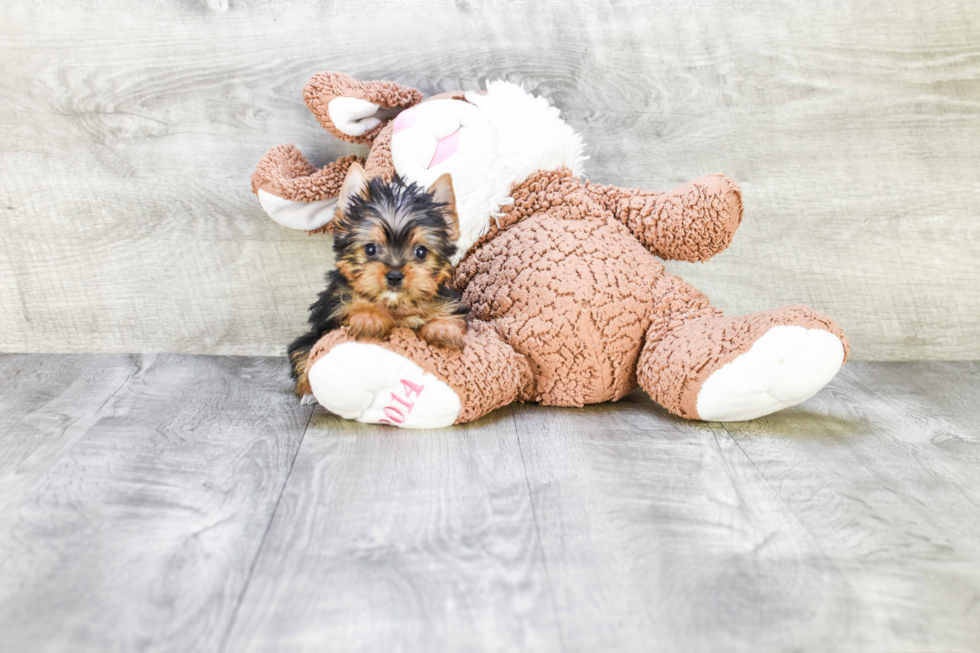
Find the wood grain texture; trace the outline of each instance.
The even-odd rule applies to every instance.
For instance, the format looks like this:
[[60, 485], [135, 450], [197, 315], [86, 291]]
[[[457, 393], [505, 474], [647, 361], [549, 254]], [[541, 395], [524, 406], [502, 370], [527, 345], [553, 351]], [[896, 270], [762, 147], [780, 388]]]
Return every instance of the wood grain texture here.
[[688, 423], [668, 415], [638, 392], [619, 404], [568, 410], [521, 407], [515, 411], [544, 554], [556, 599], [559, 624], [569, 650], [651, 650], [717, 651], [836, 650], [980, 650], [980, 489], [975, 478], [980, 455], [980, 368], [975, 364], [857, 364], [846, 367], [829, 388], [801, 406], [752, 422], [723, 425]]
[[[977, 472], [980, 467], [980, 365], [972, 363], [853, 365], [840, 374], [829, 391], [820, 393], [803, 406], [750, 422], [725, 426], [761, 475], [849, 581], [849, 608], [836, 625], [849, 650], [977, 650], [980, 646], [980, 489]], [[784, 438], [794, 433], [791, 446]]]
[[882, 6], [853, 0], [801, 3], [782, 1], [616, 2], [577, 6], [555, 0], [490, 3], [416, 1], [374, 4], [366, 16], [362, 2], [177, 1], [104, 3], [51, 1], [43, 3], [5, 3], [0, 9], [0, 225], [0, 351], [278, 353], [301, 326], [330, 260], [327, 241], [284, 230], [265, 218], [248, 188], [249, 173], [265, 149], [293, 141], [318, 164], [359, 149], [330, 138], [304, 109], [299, 90], [312, 73], [329, 68], [413, 85], [428, 93], [480, 86], [486, 78], [506, 78], [550, 98], [588, 141], [590, 178], [620, 185], [667, 189], [704, 173], [724, 171], [743, 185], [747, 215], [731, 249], [707, 264], [669, 265], [734, 314], [802, 301], [837, 318], [852, 339], [855, 359], [975, 358], [980, 348], [980, 211], [980, 5], [969, 0], [903, 1]]
[[467, 651], [859, 651], [980, 651], [980, 363], [851, 363], [818, 395], [798, 407], [746, 424], [690, 423], [668, 415], [638, 391], [618, 403], [575, 409], [511, 406], [461, 428], [410, 432], [359, 425], [295, 404], [282, 359], [131, 356], [0, 355], [0, 569], [0, 650], [20, 651], [394, 651], [428, 653]]
[[405, 431], [350, 423], [318, 410], [309, 427], [229, 639], [226, 651], [327, 651], [518, 651], [541, 652], [562, 650], [513, 420], [508, 407], [474, 425], [431, 431]]
[[4, 379], [0, 408], [0, 648], [11, 653], [59, 651], [216, 651], [230, 622], [310, 416], [311, 408], [299, 406], [289, 392], [285, 362], [279, 359], [242, 359], [160, 356], [139, 357], [15, 356], [0, 356], [0, 374]]
[[544, 554], [554, 588], [560, 627], [569, 651], [723, 651], [838, 650], [845, 640], [837, 625], [851, 610], [851, 590], [847, 579], [719, 424], [689, 423], [667, 414], [638, 392], [619, 403], [576, 410], [524, 407], [515, 411]]
[[[25, 355], [0, 355], [0, 376], [3, 380], [0, 395], [0, 487], [9, 488], [11, 483], [34, 482], [21, 466], [28, 459], [38, 455], [40, 459], [61, 454], [99, 418], [100, 411], [137, 371], [137, 363], [129, 356], [66, 356], [60, 359]], [[34, 468], [42, 473], [47, 470], [43, 464]], [[0, 489], [0, 497], [13, 495]]]

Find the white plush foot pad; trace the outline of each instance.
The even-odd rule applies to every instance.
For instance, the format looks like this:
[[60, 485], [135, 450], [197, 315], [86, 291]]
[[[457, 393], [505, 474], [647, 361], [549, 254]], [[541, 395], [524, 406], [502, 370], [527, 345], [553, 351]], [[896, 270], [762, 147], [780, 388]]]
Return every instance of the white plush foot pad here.
[[843, 363], [844, 353], [842, 342], [833, 334], [821, 329], [808, 329], [798, 326], [775, 326], [754, 343], [750, 350], [742, 354], [709, 376], [698, 394], [696, 406], [699, 417], [706, 421], [740, 421], [754, 419], [800, 403], [811, 397], [832, 379]]
[[390, 424], [405, 428], [438, 428], [454, 424], [461, 408], [459, 397], [449, 386], [408, 359], [373, 344], [349, 342], [336, 347], [314, 363], [308, 373], [309, 383], [318, 402], [328, 410], [344, 418], [372, 424]]

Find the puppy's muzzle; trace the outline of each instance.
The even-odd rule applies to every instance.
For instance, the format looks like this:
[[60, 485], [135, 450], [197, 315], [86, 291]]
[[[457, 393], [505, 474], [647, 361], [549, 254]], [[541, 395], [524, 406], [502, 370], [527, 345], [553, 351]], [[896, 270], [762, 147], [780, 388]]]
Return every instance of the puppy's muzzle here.
[[395, 287], [399, 287], [404, 279], [404, 273], [398, 270], [392, 270], [387, 272], [385, 276], [387, 282], [389, 286]]

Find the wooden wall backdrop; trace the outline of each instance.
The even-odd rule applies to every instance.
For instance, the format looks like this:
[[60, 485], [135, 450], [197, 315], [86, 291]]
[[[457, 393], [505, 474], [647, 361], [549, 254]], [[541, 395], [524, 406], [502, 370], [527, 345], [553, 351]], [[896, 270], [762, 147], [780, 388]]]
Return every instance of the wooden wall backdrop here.
[[52, 0], [0, 4], [0, 351], [275, 353], [299, 330], [331, 259], [327, 240], [285, 230], [265, 218], [249, 188], [249, 174], [267, 147], [293, 141], [317, 163], [359, 150], [324, 133], [302, 104], [301, 87], [314, 72], [332, 69], [414, 85], [427, 93], [480, 87], [486, 78], [504, 78], [550, 98], [588, 142], [588, 175], [597, 181], [664, 189], [709, 172], [726, 172], [742, 184], [747, 215], [731, 249], [705, 265], [670, 264], [729, 312], [747, 312], [799, 301], [836, 317], [852, 339], [856, 359], [977, 358], [980, 353], [980, 4], [976, 0], [812, 1], [748, 0], [571, 3], [567, 0], [336, 2], [289, 0], [123, 0], [112, 2]]

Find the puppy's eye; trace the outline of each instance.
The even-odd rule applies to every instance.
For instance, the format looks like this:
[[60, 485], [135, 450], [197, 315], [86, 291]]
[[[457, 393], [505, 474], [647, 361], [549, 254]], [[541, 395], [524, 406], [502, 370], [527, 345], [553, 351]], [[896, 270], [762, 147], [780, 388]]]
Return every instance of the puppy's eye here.
[[364, 248], [365, 254], [370, 257], [376, 256], [377, 252], [377, 246], [373, 243], [368, 243]]
[[424, 259], [428, 255], [428, 250], [423, 246], [419, 246], [415, 248], [414, 253], [415, 257], [420, 260]]

